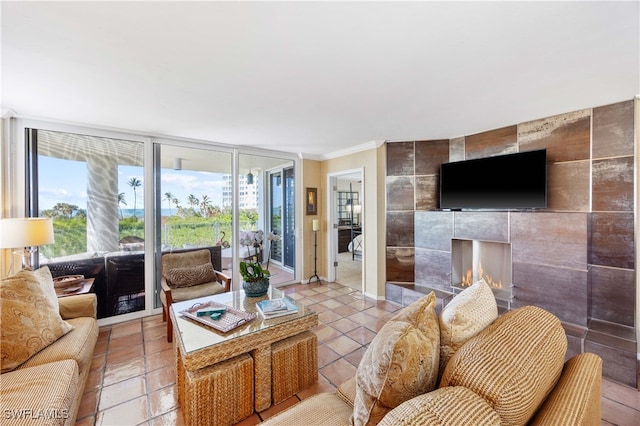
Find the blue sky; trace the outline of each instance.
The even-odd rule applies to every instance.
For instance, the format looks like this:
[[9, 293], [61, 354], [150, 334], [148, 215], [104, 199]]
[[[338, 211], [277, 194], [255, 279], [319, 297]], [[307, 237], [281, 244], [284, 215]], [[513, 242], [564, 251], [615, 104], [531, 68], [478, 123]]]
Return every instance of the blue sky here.
[[[63, 202], [75, 205], [82, 209], [87, 209], [87, 167], [85, 162], [58, 159], [40, 155], [38, 161], [39, 183], [39, 201], [41, 210], [49, 209], [59, 202]], [[188, 207], [187, 199], [190, 194], [201, 200], [202, 195], [207, 195], [213, 205], [222, 205], [222, 174], [218, 174], [181, 170], [163, 169], [161, 177], [162, 208], [169, 208], [168, 204], [164, 199], [164, 193], [169, 192], [180, 201], [181, 206]], [[134, 204], [134, 192], [127, 182], [133, 177], [137, 177], [143, 184], [137, 188], [135, 197], [136, 209], [140, 209], [144, 204], [144, 179], [141, 167], [120, 166], [118, 172], [118, 192], [124, 192], [127, 205], [121, 207], [132, 209]], [[171, 205], [172, 210], [176, 205]]]

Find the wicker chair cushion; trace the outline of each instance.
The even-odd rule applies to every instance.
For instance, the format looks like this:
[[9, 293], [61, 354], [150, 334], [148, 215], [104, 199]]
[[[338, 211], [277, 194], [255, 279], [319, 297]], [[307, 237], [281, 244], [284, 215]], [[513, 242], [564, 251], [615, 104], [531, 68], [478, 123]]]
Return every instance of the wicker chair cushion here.
[[439, 316], [440, 332], [440, 375], [444, 370], [446, 364], [454, 353], [468, 340], [493, 322], [498, 316], [497, 304], [493, 292], [485, 280], [481, 279], [457, 295], [448, 303]]
[[48, 266], [43, 266], [35, 271], [27, 270], [21, 270], [13, 276], [17, 278], [22, 278], [28, 281], [36, 283], [40, 285], [49, 303], [56, 312], [59, 310], [59, 304], [55, 289], [52, 275]]
[[[211, 282], [194, 286], [173, 288], [171, 292], [173, 302], [188, 300], [225, 292], [225, 287], [217, 282]], [[166, 297], [164, 292], [160, 292], [161, 302], [166, 306]]]
[[458, 425], [463, 426], [472, 425], [476, 426], [483, 425], [501, 425], [500, 417], [485, 400], [467, 388], [458, 386], [438, 389], [405, 402], [389, 412], [378, 425], [383, 426], [412, 425], [425, 425], [434, 426], [445, 425], [449, 426]]
[[188, 287], [205, 283], [216, 281], [216, 275], [214, 271], [213, 266], [209, 260], [208, 262], [198, 265], [186, 267], [169, 269], [166, 277], [168, 285], [173, 288]]
[[2, 373], [12, 371], [31, 357], [73, 329], [71, 325], [63, 320], [58, 312], [54, 311], [43, 291], [40, 284], [20, 278], [11, 277], [0, 281], [0, 305], [1, 331], [0, 360]]
[[208, 263], [211, 263], [211, 252], [207, 249], [202, 249], [193, 251], [174, 253], [166, 253], [162, 255], [162, 276], [166, 279], [168, 284], [172, 287], [175, 287], [169, 276], [172, 269], [190, 268]]
[[452, 357], [446, 367], [439, 386], [464, 386], [475, 392], [486, 400], [499, 415], [504, 425], [519, 425], [526, 424], [555, 385], [562, 371], [567, 344], [565, 332], [558, 318], [543, 309], [531, 305], [507, 312], [462, 346]]
[[435, 293], [431, 292], [428, 296], [422, 298], [405, 308], [385, 324], [375, 337], [365, 352], [356, 372], [356, 393], [353, 414], [353, 425], [377, 424], [387, 412], [404, 402], [418, 395], [431, 391], [435, 387], [438, 374], [440, 338], [438, 320], [435, 309], [436, 301]]

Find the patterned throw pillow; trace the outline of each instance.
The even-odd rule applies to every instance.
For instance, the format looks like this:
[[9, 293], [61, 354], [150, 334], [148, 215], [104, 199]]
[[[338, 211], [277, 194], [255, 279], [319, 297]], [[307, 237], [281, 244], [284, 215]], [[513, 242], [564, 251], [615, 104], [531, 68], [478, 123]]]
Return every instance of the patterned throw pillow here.
[[205, 283], [216, 281], [216, 275], [211, 262], [208, 262], [203, 264], [194, 266], [178, 268], [174, 268], [167, 271], [167, 281], [171, 287], [188, 287]]
[[40, 285], [46, 297], [53, 309], [57, 312], [59, 311], [59, 305], [52, 276], [48, 266], [43, 266], [35, 271], [27, 270], [21, 270], [14, 275], [15, 278], [21, 278], [27, 281], [36, 283]]
[[10, 277], [0, 281], [0, 317], [2, 325], [0, 339], [0, 369], [2, 373], [12, 371], [31, 357], [73, 329], [71, 325], [63, 320], [58, 312], [53, 310], [38, 282], [29, 281], [23, 278]]
[[435, 293], [431, 293], [410, 305], [385, 324], [375, 337], [365, 352], [356, 372], [356, 394], [354, 404], [353, 424], [357, 426], [377, 424], [385, 414], [402, 403], [416, 396], [435, 389], [438, 372], [440, 339], [438, 321], [435, 309], [436, 301]]
[[451, 357], [464, 343], [484, 329], [498, 317], [497, 304], [493, 292], [483, 278], [471, 285], [453, 298], [442, 311], [439, 317], [440, 331], [440, 374], [441, 376], [447, 363]]

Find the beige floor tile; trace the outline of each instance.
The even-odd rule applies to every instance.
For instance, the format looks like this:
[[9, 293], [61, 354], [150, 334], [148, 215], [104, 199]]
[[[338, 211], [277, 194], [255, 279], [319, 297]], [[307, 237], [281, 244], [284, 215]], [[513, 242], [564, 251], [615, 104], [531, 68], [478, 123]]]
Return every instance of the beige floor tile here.
[[340, 355], [326, 345], [320, 345], [318, 348], [318, 363], [319, 369], [331, 363], [340, 358]]
[[338, 386], [346, 380], [351, 377], [355, 375], [356, 369], [353, 365], [344, 359], [340, 358], [334, 362], [320, 369], [320, 373], [330, 381], [333, 385]]
[[121, 426], [137, 425], [150, 419], [149, 418], [147, 397], [146, 395], [119, 405], [108, 409], [104, 411], [100, 411], [96, 420], [96, 426]]
[[103, 380], [103, 386], [107, 386], [127, 379], [145, 374], [144, 361], [141, 357], [140, 359], [133, 360], [117, 364], [107, 365], [105, 369]]
[[146, 394], [147, 393], [145, 380], [144, 376], [141, 375], [110, 385], [103, 387], [101, 391], [98, 406], [99, 410], [102, 411], [127, 401], [137, 398]]
[[178, 407], [178, 392], [176, 386], [172, 385], [152, 392], [149, 395], [149, 406], [151, 417], [156, 417], [167, 413], [174, 410]]
[[135, 320], [113, 325], [111, 325], [111, 334], [110, 338], [114, 339], [128, 335], [133, 334], [139, 335], [142, 330], [142, 324], [141, 320]]
[[352, 352], [362, 346], [359, 343], [348, 337], [343, 335], [331, 340], [326, 342], [326, 346], [328, 347], [340, 355], [344, 356]]

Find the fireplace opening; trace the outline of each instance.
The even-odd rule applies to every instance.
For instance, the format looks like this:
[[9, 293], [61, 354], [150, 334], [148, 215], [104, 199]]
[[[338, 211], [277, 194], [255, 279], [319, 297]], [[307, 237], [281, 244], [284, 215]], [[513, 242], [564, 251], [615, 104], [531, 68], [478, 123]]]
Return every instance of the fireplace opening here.
[[511, 245], [507, 243], [491, 242], [487, 241], [452, 239], [452, 264], [451, 283], [455, 294], [483, 278], [492, 289], [497, 299], [507, 302], [511, 301], [512, 274], [511, 267]]

